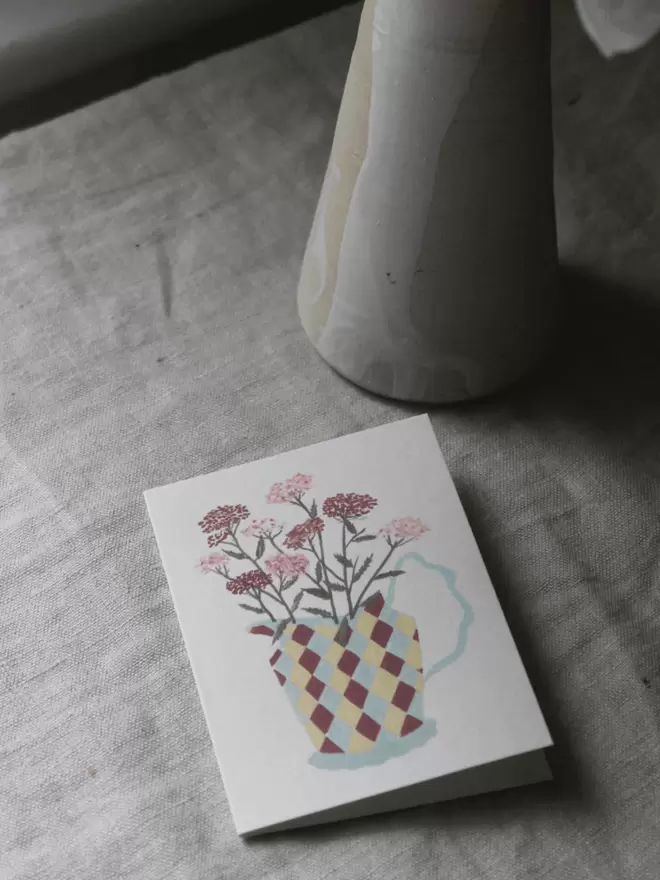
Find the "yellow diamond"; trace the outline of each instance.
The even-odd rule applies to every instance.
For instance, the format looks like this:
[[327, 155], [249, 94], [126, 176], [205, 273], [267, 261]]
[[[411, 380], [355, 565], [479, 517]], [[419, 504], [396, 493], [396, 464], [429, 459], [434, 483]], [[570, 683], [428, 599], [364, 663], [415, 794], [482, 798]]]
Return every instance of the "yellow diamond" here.
[[419, 692], [423, 691], [424, 687], [424, 678], [423, 673], [419, 672], [418, 671], [416, 679], [416, 690]]
[[317, 750], [319, 751], [326, 737], [326, 736], [317, 726], [310, 721], [305, 728], [306, 731], [310, 739]]
[[383, 727], [389, 732], [396, 736], [400, 736], [403, 724], [407, 714], [394, 705], [390, 705], [383, 722]]
[[311, 677], [311, 673], [299, 665], [295, 665], [290, 675], [290, 681], [302, 690], [306, 687]]
[[344, 698], [335, 713], [336, 717], [347, 723], [350, 727], [354, 728], [357, 724], [362, 714], [362, 710], [357, 707]]
[[363, 635], [370, 639], [372, 632], [377, 620], [371, 613], [363, 612], [355, 619], [355, 629]]
[[328, 685], [339, 693], [343, 695], [350, 681], [350, 677], [340, 670], [339, 669], [335, 669], [329, 681]]
[[302, 693], [296, 704], [296, 708], [301, 712], [308, 717], [310, 717], [314, 711], [318, 703], [318, 702], [310, 693], [305, 690]]
[[363, 661], [373, 666], [380, 667], [382, 661], [385, 654], [385, 649], [378, 645], [374, 642], [370, 641], [363, 654]]
[[331, 665], [336, 666], [343, 655], [345, 649], [336, 642], [333, 641], [325, 654], [325, 658]]
[[297, 642], [290, 640], [284, 648], [284, 652], [293, 659], [297, 661], [301, 656], [305, 649], [304, 647]]
[[416, 623], [414, 618], [408, 615], [400, 614], [395, 624], [395, 628], [412, 638], [417, 628]]
[[395, 692], [399, 682], [397, 678], [382, 668], [379, 669], [371, 686], [370, 691], [387, 702], [390, 702]]
[[372, 749], [374, 745], [374, 743], [356, 731], [353, 734], [349, 743], [348, 750], [349, 753], [359, 753], [368, 751]]
[[418, 669], [422, 666], [422, 662], [421, 651], [419, 642], [412, 640], [406, 655], [405, 662], [413, 667], [413, 668]]

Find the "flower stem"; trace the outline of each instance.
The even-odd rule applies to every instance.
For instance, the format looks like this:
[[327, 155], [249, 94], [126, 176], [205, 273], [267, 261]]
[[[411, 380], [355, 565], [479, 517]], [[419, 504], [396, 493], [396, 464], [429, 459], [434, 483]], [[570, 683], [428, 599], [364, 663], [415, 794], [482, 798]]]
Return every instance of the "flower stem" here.
[[275, 586], [270, 576], [265, 572], [256, 559], [249, 554], [240, 544], [235, 534], [236, 533], [232, 533], [233, 543], [237, 550], [241, 553], [268, 579], [273, 590], [276, 595], [272, 595], [264, 590], [265, 595], [281, 604], [285, 609], [291, 622], [295, 623], [295, 618], [291, 610], [281, 593]]
[[382, 561], [369, 580], [360, 594], [355, 604], [353, 612], [351, 616], [354, 616], [357, 610], [360, 606], [366, 594], [389, 560], [395, 551], [403, 542], [396, 543], [396, 542], [391, 545], [389, 550]]
[[[343, 578], [344, 586], [348, 607], [348, 612], [350, 617], [353, 618], [353, 609], [351, 601], [350, 588], [348, 578], [348, 569], [346, 565], [343, 565]], [[347, 553], [347, 531], [345, 522], [342, 522], [342, 553], [344, 558], [348, 560]]]

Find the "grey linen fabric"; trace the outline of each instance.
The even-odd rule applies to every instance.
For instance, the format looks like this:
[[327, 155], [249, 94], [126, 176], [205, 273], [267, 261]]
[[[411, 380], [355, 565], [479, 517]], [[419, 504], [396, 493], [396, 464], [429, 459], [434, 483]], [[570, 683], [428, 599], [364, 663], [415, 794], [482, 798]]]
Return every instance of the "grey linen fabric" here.
[[352, 8], [169, 76], [0, 143], [0, 876], [5, 880], [160, 880], [381, 878], [523, 880], [657, 878], [660, 855], [660, 562], [659, 347], [660, 133], [657, 122], [660, 67], [657, 46], [608, 68], [581, 32], [568, 0], [555, 3], [555, 94], [560, 235], [566, 263], [567, 323], [546, 369], [497, 399], [433, 412], [433, 423], [557, 743], [552, 753], [554, 784], [246, 842], [236, 837], [141, 494], [144, 489], [401, 418], [415, 410], [369, 397], [340, 379], [316, 356], [298, 325], [294, 295], [298, 268], [323, 173], [357, 20]]

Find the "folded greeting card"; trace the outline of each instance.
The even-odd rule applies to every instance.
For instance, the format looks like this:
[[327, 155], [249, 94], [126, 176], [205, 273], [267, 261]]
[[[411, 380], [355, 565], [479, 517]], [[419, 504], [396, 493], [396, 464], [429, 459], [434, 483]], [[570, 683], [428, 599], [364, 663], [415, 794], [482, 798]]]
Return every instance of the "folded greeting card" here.
[[244, 834], [399, 808], [547, 779], [550, 774], [542, 752], [550, 737], [427, 417], [422, 416], [146, 492], [148, 508], [238, 832]]

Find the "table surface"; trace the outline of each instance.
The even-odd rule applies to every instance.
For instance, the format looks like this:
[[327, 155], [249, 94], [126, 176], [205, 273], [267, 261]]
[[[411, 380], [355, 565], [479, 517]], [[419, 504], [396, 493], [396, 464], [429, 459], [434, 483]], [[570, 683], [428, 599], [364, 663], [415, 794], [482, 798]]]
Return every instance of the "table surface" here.
[[3, 880], [281, 878], [486, 878], [490, 880], [656, 878], [660, 849], [660, 529], [660, 298], [660, 149], [658, 45], [607, 65], [582, 35], [568, 0], [556, 0], [554, 57], [557, 187], [567, 320], [545, 369], [497, 399], [432, 412], [432, 421], [557, 744], [551, 754], [555, 783], [248, 842], [236, 837], [141, 494], [144, 489], [391, 421], [417, 410], [367, 396], [338, 378], [316, 355], [299, 327], [294, 296], [298, 269], [325, 166], [358, 15], [351, 8], [152, 82], [0, 143], [0, 874]]

